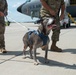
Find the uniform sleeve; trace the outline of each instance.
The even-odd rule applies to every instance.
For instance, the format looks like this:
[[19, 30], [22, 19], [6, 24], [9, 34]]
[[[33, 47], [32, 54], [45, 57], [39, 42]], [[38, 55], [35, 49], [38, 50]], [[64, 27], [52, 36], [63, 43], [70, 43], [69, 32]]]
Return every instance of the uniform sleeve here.
[[4, 11], [4, 15], [7, 16], [8, 14], [8, 5], [6, 0], [5, 0], [5, 4]]
[[61, 0], [61, 5], [65, 4], [64, 3], [64, 0]]
[[8, 9], [8, 5], [6, 0], [5, 1], [5, 9]]

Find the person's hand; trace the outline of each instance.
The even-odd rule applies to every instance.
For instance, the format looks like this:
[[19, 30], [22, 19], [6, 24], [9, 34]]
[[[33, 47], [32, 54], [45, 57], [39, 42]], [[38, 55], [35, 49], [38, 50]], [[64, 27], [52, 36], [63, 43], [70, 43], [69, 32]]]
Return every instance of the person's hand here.
[[0, 12], [0, 16], [4, 16], [4, 13], [2, 12]]
[[64, 14], [63, 14], [61, 15], [60, 16], [60, 21], [64, 19]]

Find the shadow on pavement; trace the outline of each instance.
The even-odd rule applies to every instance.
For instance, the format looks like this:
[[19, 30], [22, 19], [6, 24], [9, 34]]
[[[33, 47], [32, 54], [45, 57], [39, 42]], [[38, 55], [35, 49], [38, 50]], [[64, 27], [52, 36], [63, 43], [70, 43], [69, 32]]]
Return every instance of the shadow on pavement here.
[[[49, 63], [47, 64], [44, 63], [44, 59], [45, 61], [44, 57], [40, 57], [38, 56], [37, 58], [40, 62], [39, 66], [40, 65], [44, 65], [54, 67], [60, 67], [68, 69], [76, 69], [76, 64], [71, 65], [60, 62], [53, 60], [49, 60]], [[8, 51], [8, 53], [4, 54], [1, 53], [0, 55], [14, 55], [16, 56], [9, 58], [11, 59], [6, 59], [6, 60], [0, 63], [1, 64], [7, 61], [11, 61], [20, 62], [32, 63], [34, 62], [20, 60], [10, 60], [18, 56], [22, 55], [22, 51]], [[70, 52], [74, 54], [76, 54], [76, 49], [66, 49], [62, 52]], [[27, 54], [30, 52], [26, 51]], [[38, 52], [37, 54], [39, 54]], [[25, 60], [25, 59], [24, 58], [24, 60]], [[32, 60], [33, 60], [33, 59], [32, 58]]]
[[63, 53], [68, 52], [73, 53], [71, 54], [76, 54], [76, 49], [65, 49], [64, 48]]
[[[0, 53], [0, 55], [15, 55], [16, 56], [23, 55], [23, 51], [9, 51], [6, 53]], [[27, 50], [26, 53], [26, 55], [29, 55], [29, 50]], [[36, 53], [39, 54], [41, 53]]]
[[22, 51], [7, 51], [7, 53], [0, 53], [0, 55], [15, 55], [15, 56], [23, 54], [22, 53]]
[[41, 63], [41, 65], [45, 65], [53, 67], [60, 67], [68, 69], [76, 69], [76, 64], [71, 65], [60, 62], [52, 60], [49, 60], [49, 63], [44, 63], [44, 60], [46, 60], [42, 57], [38, 57], [38, 58]]

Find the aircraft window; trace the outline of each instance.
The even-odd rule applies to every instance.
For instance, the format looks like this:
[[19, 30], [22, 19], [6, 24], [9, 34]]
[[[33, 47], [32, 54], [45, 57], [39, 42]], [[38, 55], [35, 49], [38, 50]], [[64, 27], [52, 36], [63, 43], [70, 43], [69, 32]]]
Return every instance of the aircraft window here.
[[33, 8], [35, 8], [35, 6], [33, 4]]
[[76, 0], [70, 0], [70, 5], [76, 5]]
[[34, 9], [36, 7], [34, 5], [29, 7], [30, 9]]
[[29, 8], [32, 9], [31, 5]]
[[39, 5], [36, 5], [36, 8], [40, 8], [41, 7], [40, 3]]
[[26, 2], [30, 2], [32, 0], [26, 0]]
[[39, 3], [39, 7], [41, 7], [41, 5]]

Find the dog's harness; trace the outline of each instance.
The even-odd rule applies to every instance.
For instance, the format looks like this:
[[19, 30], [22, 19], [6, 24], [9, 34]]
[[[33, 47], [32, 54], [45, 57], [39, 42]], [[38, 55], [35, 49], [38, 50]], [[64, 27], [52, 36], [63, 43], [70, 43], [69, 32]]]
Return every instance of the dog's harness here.
[[44, 33], [39, 33], [39, 37], [41, 38], [43, 42], [43, 46], [47, 44], [47, 40], [50, 38], [48, 36], [43, 34]]
[[29, 31], [28, 34], [28, 38], [30, 39], [31, 34], [34, 33], [36, 35], [38, 35], [38, 32], [35, 30], [31, 30], [33, 31]]
[[46, 45], [47, 44], [47, 40], [50, 38], [46, 35], [44, 35], [44, 34], [39, 32], [35, 30], [31, 31], [29, 31], [28, 34], [28, 38], [30, 41], [31, 44], [32, 42], [30, 39], [31, 34], [34, 33], [34, 34], [39, 36], [43, 42], [43, 45]]

